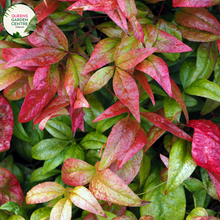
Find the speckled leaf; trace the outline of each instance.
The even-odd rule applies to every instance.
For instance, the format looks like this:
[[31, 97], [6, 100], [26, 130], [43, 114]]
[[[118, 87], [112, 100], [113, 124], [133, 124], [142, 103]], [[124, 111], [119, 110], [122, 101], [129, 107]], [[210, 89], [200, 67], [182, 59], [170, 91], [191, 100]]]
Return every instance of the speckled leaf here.
[[13, 112], [8, 100], [6, 99], [0, 94], [0, 138], [0, 152], [2, 152], [8, 150], [10, 147], [10, 142], [12, 137], [13, 131], [14, 121]]
[[71, 220], [72, 214], [72, 204], [69, 198], [64, 198], [60, 200], [54, 205], [54, 206], [51, 211], [50, 216], [50, 220]]
[[76, 186], [72, 191], [70, 195], [70, 199], [73, 203], [75, 205], [84, 210], [86, 210], [92, 213], [106, 217], [106, 215], [96, 199], [93, 195], [88, 189], [83, 186]]
[[166, 63], [160, 58], [154, 55], [152, 55], [147, 58], [147, 59], [143, 61], [139, 64], [137, 65], [136, 69], [143, 72], [147, 74], [157, 81], [160, 84], [170, 97], [172, 97], [171, 82], [170, 83], [169, 71]]
[[88, 62], [87, 63], [82, 73], [82, 75], [83, 75], [104, 66], [109, 63], [110, 63], [114, 60], [113, 53], [115, 47], [119, 41], [119, 39], [117, 38], [107, 38], [102, 40], [95, 46], [95, 47]]
[[45, 183], [41, 183], [34, 187], [29, 191], [28, 192], [26, 198], [26, 203], [29, 204], [33, 204], [46, 202], [58, 197], [59, 196], [63, 195], [65, 192], [65, 188], [59, 184], [55, 182], [43, 182]]
[[118, 68], [116, 68], [116, 71], [113, 80], [113, 88], [115, 93], [122, 103], [129, 108], [129, 109], [138, 122], [140, 122], [139, 105], [139, 94], [137, 85], [135, 81], [130, 74]]
[[196, 167], [196, 164], [193, 159], [191, 153], [191, 144], [182, 139], [178, 139], [174, 144], [171, 149], [169, 158], [168, 177], [166, 188], [166, 193], [168, 193], [177, 189], [183, 181], [190, 177], [191, 175], [194, 171]]
[[195, 81], [188, 87], [185, 90], [186, 93], [192, 95], [199, 96], [211, 99], [216, 101], [220, 101], [220, 86], [219, 86], [215, 83], [203, 78], [200, 78]]
[[0, 201], [1, 199], [0, 205], [2, 205], [7, 202], [10, 201], [16, 202], [17, 203], [22, 206], [22, 205], [24, 201], [24, 197], [23, 192], [19, 183], [14, 174], [7, 169], [0, 167], [0, 189]]
[[197, 0], [173, 0], [173, 7], [210, 7], [212, 6], [220, 3], [220, 0], [209, 0], [205, 1]]
[[95, 172], [95, 167], [81, 160], [70, 158], [65, 161], [63, 166], [62, 169], [62, 180], [67, 184], [73, 186], [77, 186], [84, 185], [90, 182], [91, 179]]
[[91, 76], [86, 85], [84, 89], [84, 94], [88, 94], [96, 91], [100, 89], [107, 84], [110, 79], [112, 78], [114, 71], [115, 67], [111, 66], [106, 66], [108, 67], [103, 67], [103, 68], [97, 71]]
[[34, 211], [31, 216], [30, 219], [31, 220], [40, 220], [38, 219], [44, 220], [48, 220], [50, 216], [50, 213], [52, 208], [50, 207], [44, 207], [40, 208]]
[[[154, 169], [149, 176], [145, 184], [144, 191], [145, 192], [147, 192], [143, 197], [144, 200], [148, 200], [152, 202], [146, 206], [140, 207], [140, 212], [141, 216], [148, 215], [152, 216], [155, 220], [159, 220], [172, 219], [177, 220], [184, 219], [186, 206], [186, 201], [185, 194], [183, 186], [178, 187], [176, 190], [165, 195], [165, 181], [162, 185], [161, 183], [160, 176], [160, 170], [158, 169]], [[158, 185], [161, 184], [160, 186]]]
[[[59, 50], [52, 47], [43, 47], [39, 48], [35, 48], [27, 49], [24, 51], [18, 54], [7, 62], [7, 64], [3, 67], [5, 68], [17, 66], [19, 67], [19, 65], [28, 66], [41, 66], [50, 65], [58, 62], [67, 54], [64, 52]], [[15, 48], [11, 48], [7, 49], [3, 49], [2, 52], [2, 53], [6, 53], [6, 54], [10, 52], [10, 50], [12, 50]]]
[[[102, 171], [97, 171], [97, 173], [93, 176], [91, 181], [89, 185], [90, 190], [96, 198], [105, 201], [111, 202], [115, 204], [126, 206], [142, 206], [148, 204], [148, 202], [141, 200], [118, 176], [109, 169], [108, 168]], [[100, 164], [96, 164], [97, 168]]]

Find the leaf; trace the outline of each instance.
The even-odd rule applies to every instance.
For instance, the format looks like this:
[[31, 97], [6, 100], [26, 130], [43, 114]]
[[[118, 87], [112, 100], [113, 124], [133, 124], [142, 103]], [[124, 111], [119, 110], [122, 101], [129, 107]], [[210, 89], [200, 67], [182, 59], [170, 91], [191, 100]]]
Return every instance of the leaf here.
[[0, 90], [6, 89], [5, 88], [13, 83], [17, 80], [21, 78], [24, 75], [25, 71], [20, 69], [16, 67], [15, 67], [4, 69], [3, 68], [5, 64], [3, 63], [4, 64], [0, 64]]
[[13, 112], [8, 100], [6, 99], [1, 95], [0, 96], [0, 138], [0, 152], [2, 152], [8, 150], [10, 147], [10, 143], [12, 136], [13, 132], [14, 120], [13, 116]]
[[52, 158], [59, 154], [70, 142], [71, 141], [65, 140], [54, 138], [50, 138], [52, 139], [45, 139], [33, 146], [32, 150], [31, 148], [32, 156], [34, 159], [43, 160], [47, 160]]
[[199, 120], [191, 120], [189, 124], [190, 127], [194, 128], [194, 131], [192, 145], [192, 155], [194, 160], [196, 164], [206, 169], [210, 172], [212, 172], [219, 176], [220, 176], [220, 173], [218, 169], [219, 165], [218, 160], [218, 155], [219, 153], [217, 149], [218, 149], [220, 143], [219, 142], [219, 138], [220, 131], [217, 125], [210, 121], [210, 120], [201, 119]]
[[110, 167], [111, 172], [112, 171], [120, 177], [124, 182], [124, 183], [128, 185], [129, 184], [132, 182], [138, 173], [140, 169], [141, 165], [141, 162], [143, 158], [143, 152], [144, 151], [140, 150], [135, 155], [131, 157], [131, 159], [126, 162], [122, 167], [121, 165], [119, 170], [117, 167], [117, 165], [118, 161], [113, 162]]
[[117, 8], [118, 6], [116, 1], [114, 0], [102, 0], [104, 1], [98, 0], [92, 0], [94, 1], [88, 0], [79, 0], [66, 9], [68, 11], [73, 11], [71, 10], [79, 11], [83, 11], [87, 10], [94, 11], [101, 11], [103, 12], [113, 10]]
[[77, 88], [76, 100], [74, 104], [74, 109], [85, 108], [90, 108], [89, 104], [83, 95], [79, 88]]
[[34, 10], [37, 16], [37, 21], [38, 23], [44, 19], [49, 15], [59, 6], [60, 2], [57, 0], [47, 0], [47, 4], [46, 6], [44, 1], [43, 1], [34, 8]]
[[28, 81], [28, 74], [24, 74], [21, 78], [17, 80], [5, 88], [3, 92], [4, 96], [9, 100], [18, 100], [25, 97], [27, 93], [31, 90], [31, 88]]
[[111, 118], [118, 115], [122, 114], [126, 112], [129, 112], [129, 110], [124, 104], [123, 105], [121, 101], [118, 101], [118, 102], [114, 104], [107, 109], [94, 120], [93, 122], [96, 122], [107, 118]]
[[[173, 219], [177, 220], [184, 219], [185, 214], [186, 202], [185, 194], [183, 186], [178, 187], [176, 190], [165, 195], [165, 184], [161, 184], [160, 175], [159, 176], [160, 172], [159, 169], [154, 169], [149, 176], [145, 184], [144, 190], [145, 194], [144, 193], [143, 199], [151, 201], [151, 203], [146, 206], [140, 208], [140, 212], [141, 216], [148, 215], [152, 216], [155, 220], [168, 219]], [[171, 206], [170, 205], [170, 204], [176, 204]]]
[[72, 191], [70, 195], [70, 199], [73, 203], [75, 205], [82, 209], [86, 210], [95, 214], [100, 215], [104, 217], [106, 217], [106, 215], [102, 209], [98, 202], [91, 192], [86, 188], [82, 186], [76, 186]]
[[[54, 68], [49, 66], [44, 66], [46, 67], [40, 67], [36, 70], [35, 77], [38, 73], [40, 75], [39, 82], [38, 83], [36, 79], [34, 82], [35, 86], [35, 88], [30, 91], [29, 92], [25, 98], [25, 100], [22, 106], [19, 116], [19, 122], [23, 123], [29, 121], [38, 115], [41, 111], [48, 103], [54, 96], [58, 87], [59, 83], [59, 73]], [[36, 109], [35, 105], [39, 106]]]
[[10, 212], [14, 212], [17, 216], [18, 215], [23, 219], [28, 220], [28, 218], [27, 214], [26, 214], [24, 209], [18, 204], [12, 201], [10, 201], [5, 203], [1, 206], [1, 210], [5, 210]]
[[[4, 68], [12, 67], [16, 66], [20, 67], [20, 65], [27, 66], [41, 66], [50, 65], [58, 62], [67, 54], [64, 52], [59, 50], [52, 47], [42, 47], [40, 48], [35, 48], [27, 49], [24, 51], [18, 54], [5, 64]], [[9, 53], [10, 53], [10, 50], [16, 50], [16, 48], [10, 48], [6, 49], [2, 49], [2, 55]]]
[[53, 208], [49, 207], [43, 207], [41, 208], [40, 208], [34, 211], [31, 216], [30, 219], [31, 220], [38, 220], [40, 219], [45, 220], [49, 219], [51, 210]]
[[191, 175], [194, 171], [196, 167], [196, 164], [193, 159], [191, 153], [191, 147], [190, 143], [182, 139], [178, 139], [174, 144], [171, 149], [169, 158], [168, 177], [165, 194], [166, 192], [166, 194], [177, 189], [183, 181], [190, 177]]
[[65, 161], [63, 166], [62, 169], [62, 180], [67, 184], [73, 186], [77, 186], [84, 185], [90, 182], [91, 179], [95, 172], [95, 167], [81, 160], [70, 158]]
[[141, 162], [141, 165], [139, 173], [140, 187], [144, 184], [150, 172], [151, 165], [151, 161], [148, 155], [147, 157], [145, 154], [143, 154], [143, 158]]
[[41, 181], [51, 177], [55, 175], [60, 174], [60, 170], [56, 169], [55, 169], [44, 174], [43, 173], [43, 167], [41, 167], [35, 170], [34, 171], [31, 175], [30, 180], [30, 182]]
[[145, 74], [140, 71], [138, 71], [136, 70], [133, 75], [134, 75], [136, 79], [140, 82], [141, 85], [149, 96], [151, 100], [153, 105], [155, 106], [155, 101], [152, 90], [148, 82], [148, 80]]
[[19, 109], [17, 105], [13, 102], [10, 102], [11, 107], [13, 111], [14, 122], [13, 133], [15, 136], [24, 141], [30, 142], [31, 141], [29, 137], [25, 131], [21, 123], [18, 122]]
[[61, 139], [65, 139], [63, 140], [67, 139], [71, 140], [72, 138], [72, 133], [71, 128], [64, 123], [60, 121], [50, 120], [49, 120], [46, 125], [45, 127], [46, 129], [50, 134], [56, 138]]
[[107, 142], [107, 137], [104, 135], [98, 132], [91, 132], [89, 133], [84, 137], [80, 143], [80, 144], [83, 148], [84, 150], [93, 149], [101, 149], [103, 145]]
[[141, 200], [120, 178], [109, 169], [108, 168], [102, 171], [99, 171], [93, 176], [89, 185], [89, 189], [93, 194], [96, 198], [101, 200], [111, 202], [115, 204], [126, 206], [140, 206], [148, 204], [148, 202]]
[[182, 0], [173, 0], [173, 7], [195, 7], [193, 8], [198, 7], [210, 7], [214, 5], [219, 4], [220, 2], [219, 0], [211, 0], [207, 1], [193, 0], [186, 0], [188, 1]]
[[126, 72], [125, 71], [118, 68], [116, 68], [116, 71], [113, 80], [113, 88], [115, 93], [122, 103], [127, 106], [138, 122], [140, 122], [139, 107], [139, 95], [137, 85], [133, 78]]
[[175, 13], [174, 19], [179, 25], [187, 27], [201, 30], [205, 31], [210, 32], [218, 36], [220, 33], [220, 25], [217, 19], [205, 8], [181, 8], [181, 10]]
[[136, 49], [132, 49], [127, 52], [124, 53], [115, 59], [115, 62], [116, 66], [122, 69], [130, 69], [134, 67], [139, 63], [143, 61], [143, 60], [149, 56], [157, 50], [157, 48], [152, 47], [150, 48], [144, 48]]
[[104, 66], [109, 63], [110, 63], [114, 61], [113, 52], [116, 45], [118, 44], [119, 40], [118, 38], [108, 38], [101, 40], [95, 47], [88, 62], [87, 63], [82, 73], [82, 75], [84, 75], [92, 71]]
[[162, 128], [160, 129], [166, 130], [180, 138], [187, 140], [191, 142], [192, 140], [192, 138], [187, 134], [183, 131], [177, 127], [167, 119], [157, 114], [149, 112], [141, 112], [141, 115], [144, 117], [157, 127]]
[[76, 158], [74, 159], [84, 160], [85, 158], [84, 152], [82, 148], [79, 144], [74, 143], [70, 145], [65, 154], [64, 158], [63, 162], [64, 161], [70, 158]]
[[23, 192], [18, 181], [13, 173], [9, 171], [9, 170], [2, 167], [0, 167], [0, 175], [1, 181], [0, 186], [1, 190], [0, 191], [0, 196], [1, 200], [0, 205], [2, 205], [7, 202], [10, 201], [12, 201], [19, 204], [21, 206], [24, 201], [24, 197]]
[[170, 97], [172, 97], [171, 83], [170, 80], [168, 68], [165, 62], [160, 58], [154, 55], [152, 55], [148, 57], [148, 58], [137, 65], [136, 69], [143, 72], [147, 74], [157, 81], [160, 84]]
[[7, 220], [25, 220], [22, 216], [18, 215], [13, 215]]
[[59, 200], [52, 209], [50, 215], [50, 220], [70, 220], [72, 216], [72, 204], [69, 198], [64, 198], [60, 200]]
[[86, 85], [84, 89], [84, 94], [88, 94], [96, 91], [100, 89], [104, 86], [106, 85], [113, 75], [115, 67], [111, 66], [107, 66], [97, 71], [91, 76]]
[[219, 94], [220, 96], [220, 87], [215, 83], [203, 78], [199, 79], [198, 79], [191, 84], [186, 90], [185, 88], [185, 92], [191, 95], [194, 95], [203, 97], [211, 99], [216, 101], [220, 101]]
[[161, 53], [159, 52], [168, 53], [178, 53], [192, 51], [192, 50], [189, 46], [185, 44], [181, 41], [175, 37], [169, 34], [162, 30], [158, 29], [158, 33], [156, 42], [152, 45], [157, 48], [157, 51], [155, 52]]
[[46, 18], [41, 23], [43, 32], [44, 32], [46, 38], [52, 46], [53, 47], [54, 47], [61, 50], [68, 51], [68, 43], [67, 39], [65, 35], [50, 19]]
[[189, 122], [189, 117], [187, 109], [181, 93], [178, 87], [174, 81], [170, 78], [172, 91], [173, 97], [178, 103], [182, 109], [186, 119], [187, 125]]

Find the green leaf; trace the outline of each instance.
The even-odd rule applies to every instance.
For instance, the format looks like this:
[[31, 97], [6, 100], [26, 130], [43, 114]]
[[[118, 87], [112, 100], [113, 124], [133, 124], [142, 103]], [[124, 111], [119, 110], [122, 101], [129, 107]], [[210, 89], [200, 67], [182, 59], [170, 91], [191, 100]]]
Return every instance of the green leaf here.
[[52, 208], [50, 207], [42, 207], [44, 208], [40, 208], [34, 211], [31, 216], [30, 219], [31, 220], [45, 220], [49, 219], [50, 213]]
[[45, 127], [48, 132], [53, 136], [56, 138], [63, 139], [65, 140], [66, 139], [72, 140], [73, 135], [72, 132], [71, 128], [69, 126], [62, 122], [61, 121], [49, 120], [46, 125]]
[[44, 163], [42, 173], [44, 174], [54, 169], [62, 163], [64, 159], [64, 157], [69, 148], [67, 146], [63, 151], [53, 158], [49, 159], [50, 160], [45, 160]]
[[182, 139], [178, 139], [173, 145], [170, 152], [169, 163], [168, 173], [168, 177], [166, 189], [166, 193], [176, 190], [185, 179], [189, 178], [197, 166], [192, 157], [191, 150], [191, 143], [186, 141]]
[[[0, 219], [3, 220], [8, 220], [9, 216], [5, 211], [1, 210], [0, 211]], [[1, 3], [0, 5], [1, 7]]]
[[85, 136], [80, 143], [83, 148], [85, 149], [83, 150], [94, 149], [101, 149], [103, 145], [107, 142], [107, 137], [101, 133], [97, 132], [91, 132]]
[[104, 217], [100, 216], [101, 215], [96, 215], [97, 219], [100, 220], [110, 220], [115, 218], [116, 217], [118, 216], [108, 211], [104, 211], [107, 217], [108, 218]]
[[73, 143], [73, 145], [72, 143], [68, 149], [65, 154], [64, 158], [63, 162], [64, 161], [70, 158], [81, 159], [79, 160], [84, 160], [85, 156], [84, 157], [84, 152], [80, 145], [78, 144]]
[[27, 134], [31, 140], [30, 145], [32, 145], [32, 146], [36, 144], [42, 140], [43, 140], [44, 136], [44, 131], [42, 131], [39, 129], [39, 125], [38, 124], [34, 126], [33, 123], [32, 119], [31, 121], [30, 121], [27, 123], [26, 124], [25, 130]]
[[24, 141], [30, 142], [31, 140], [30, 138], [25, 131], [21, 123], [18, 122], [19, 109], [17, 105], [14, 102], [10, 101], [10, 104], [12, 108], [13, 112], [14, 121], [13, 134], [20, 139]]
[[31, 174], [30, 182], [39, 181], [44, 180], [55, 175], [59, 174], [61, 171], [57, 169], [55, 169], [44, 174], [43, 173], [43, 167], [41, 167], [37, 169]]
[[20, 184], [22, 184], [24, 179], [23, 173], [22, 172], [19, 167], [15, 164], [13, 164], [13, 167], [12, 172], [16, 177]]
[[18, 215], [14, 215], [12, 216], [7, 220], [25, 220], [22, 216]]
[[193, 209], [187, 217], [186, 220], [190, 220], [197, 216], [201, 216], [206, 217], [208, 218], [208, 214], [206, 210], [204, 208], [200, 207], [197, 207]]
[[143, 157], [142, 162], [141, 160], [141, 165], [139, 173], [140, 185], [141, 187], [144, 184], [150, 172], [151, 165], [151, 161], [149, 157], [144, 154]]
[[4, 204], [0, 207], [3, 210], [7, 210], [5, 211], [13, 212], [17, 215], [23, 216], [22, 217], [26, 220], [28, 220], [28, 215], [27, 217], [26, 213], [22, 207], [18, 204], [12, 201], [10, 201]]
[[182, 186], [178, 187], [176, 190], [171, 192], [166, 195], [165, 194], [165, 182], [161, 184], [160, 175], [160, 170], [158, 169], [154, 169], [149, 176], [145, 184], [144, 191], [145, 193], [142, 199], [147, 200], [152, 202], [146, 206], [140, 207], [140, 212], [141, 216], [147, 215], [151, 215], [154, 219], [155, 220], [168, 220], [166, 219], [180, 220], [184, 219], [185, 214], [186, 202], [185, 194], [184, 190]]
[[220, 88], [217, 84], [206, 79], [201, 78], [192, 83], [185, 91], [187, 93], [191, 95], [194, 95], [203, 97], [208, 98], [213, 100], [218, 101], [220, 102]]
[[53, 138], [49, 139], [46, 139], [39, 142], [39, 143], [32, 147], [31, 151], [33, 159], [43, 160], [47, 160], [53, 158], [61, 152], [70, 142], [71, 141], [66, 141], [61, 139]]

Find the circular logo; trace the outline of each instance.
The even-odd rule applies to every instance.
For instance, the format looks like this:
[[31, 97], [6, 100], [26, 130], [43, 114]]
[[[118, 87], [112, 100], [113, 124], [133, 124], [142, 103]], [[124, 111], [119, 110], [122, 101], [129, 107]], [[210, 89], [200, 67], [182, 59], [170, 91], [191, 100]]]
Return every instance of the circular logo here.
[[3, 25], [6, 31], [12, 36], [16, 38], [21, 38], [29, 36], [35, 29], [36, 27], [37, 21], [37, 17], [33, 9], [27, 5], [23, 4], [14, 4], [7, 9], [3, 17]]

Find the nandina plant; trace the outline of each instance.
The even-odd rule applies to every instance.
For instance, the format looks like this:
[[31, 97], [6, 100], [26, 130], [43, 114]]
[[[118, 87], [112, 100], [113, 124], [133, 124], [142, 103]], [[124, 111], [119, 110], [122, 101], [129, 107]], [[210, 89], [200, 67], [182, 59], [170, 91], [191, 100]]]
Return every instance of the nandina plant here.
[[220, 130], [218, 124], [220, 124], [220, 64], [219, 51], [220, 45], [219, 0], [77, 0], [46, 0], [40, 1], [0, 0], [0, 11], [1, 19], [9, 5], [22, 2], [33, 8], [37, 16], [37, 25], [32, 34], [25, 38], [15, 38], [7, 34], [1, 23], [0, 28], [0, 124], [0, 219], [33, 220], [37, 219], [64, 220], [76, 219], [81, 220], [123, 219], [134, 220], [168, 220], [219, 219], [220, 183]]

